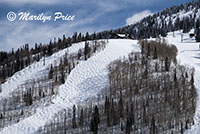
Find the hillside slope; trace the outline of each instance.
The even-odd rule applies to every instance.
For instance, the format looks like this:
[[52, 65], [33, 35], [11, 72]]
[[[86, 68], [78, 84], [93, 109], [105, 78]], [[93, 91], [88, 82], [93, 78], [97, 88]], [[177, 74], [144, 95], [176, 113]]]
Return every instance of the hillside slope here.
[[[199, 43], [196, 43], [193, 39], [189, 38], [189, 34], [187, 33], [183, 34], [183, 33], [177, 31], [176, 33], [175, 31], [175, 37], [173, 37], [173, 33], [169, 33], [167, 37], [166, 38], [169, 43], [176, 45], [176, 46], [178, 49], [178, 55], [177, 57], [180, 63], [184, 65], [185, 64], [189, 66], [194, 67], [195, 71], [195, 84], [197, 91], [198, 95], [196, 109], [196, 113], [194, 118], [195, 124], [192, 128], [192, 129], [187, 132], [191, 134], [199, 134], [200, 132], [200, 95], [200, 77], [199, 79], [200, 73], [200, 52]], [[181, 34], [182, 34], [184, 39], [185, 39], [182, 43], [181, 40]]]
[[35, 114], [21, 121], [16, 124], [10, 126], [3, 129], [0, 133], [5, 134], [12, 133], [12, 134], [16, 133], [25, 134], [30, 133], [34, 133], [41, 127], [52, 120], [55, 115], [65, 108], [71, 108], [75, 104], [80, 103], [84, 101], [89, 98], [94, 97], [99, 92], [107, 85], [108, 81], [107, 75], [108, 71], [107, 66], [110, 62], [119, 58], [125, 56], [133, 50], [136, 52], [140, 50], [138, 44], [137, 46], [137, 41], [129, 40], [109, 40], [108, 44], [104, 51], [98, 53], [86, 61], [81, 61], [81, 63], [76, 67], [72, 71], [68, 77], [65, 83], [58, 88], [59, 92], [56, 98], [52, 100], [52, 104], [46, 107], [42, 107], [37, 109]]
[[40, 78], [45, 75], [48, 74], [48, 70], [47, 70], [50, 66], [52, 64], [59, 61], [61, 57], [62, 57], [66, 54], [65, 53], [69, 51], [69, 55], [70, 54], [77, 52], [78, 52], [79, 49], [84, 47], [84, 42], [80, 43], [77, 43], [73, 45], [73, 46], [68, 49], [64, 49], [56, 53], [51, 56], [46, 58], [45, 61], [45, 66], [44, 63], [44, 58], [42, 58], [39, 62], [35, 62], [31, 65], [16, 73], [11, 77], [7, 79], [5, 83], [2, 84], [2, 90], [0, 94], [0, 100], [4, 99], [5, 98], [9, 98], [7, 97], [11, 96], [12, 92], [17, 90], [16, 89], [22, 84], [25, 83], [34, 79], [36, 79]]

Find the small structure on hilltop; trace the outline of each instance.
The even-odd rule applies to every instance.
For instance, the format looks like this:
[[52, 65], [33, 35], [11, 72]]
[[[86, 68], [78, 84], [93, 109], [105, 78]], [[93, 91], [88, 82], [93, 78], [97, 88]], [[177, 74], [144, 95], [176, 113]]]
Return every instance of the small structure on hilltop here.
[[189, 37], [192, 38], [196, 36], [194, 29], [193, 31], [192, 29], [189, 33]]
[[110, 38], [119, 39], [131, 39], [131, 38], [130, 34], [124, 34], [112, 33], [110, 37]]
[[195, 34], [193, 33], [189, 33], [189, 37], [191, 38], [195, 37]]

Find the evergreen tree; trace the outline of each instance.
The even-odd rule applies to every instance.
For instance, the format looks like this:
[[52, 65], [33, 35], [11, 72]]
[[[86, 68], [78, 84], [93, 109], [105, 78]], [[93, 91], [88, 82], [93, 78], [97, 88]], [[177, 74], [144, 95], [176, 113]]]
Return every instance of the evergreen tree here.
[[128, 115], [126, 122], [126, 129], [125, 134], [130, 134], [131, 133], [132, 125], [131, 121], [129, 116]]
[[52, 79], [53, 77], [53, 65], [51, 63], [51, 65], [49, 73], [48, 77], [49, 75], [49, 79]]
[[0, 117], [0, 119], [3, 119], [3, 114], [1, 112]]
[[50, 42], [48, 46], [47, 53], [48, 57], [49, 56], [53, 54], [52, 48], [53, 44], [52, 45], [52, 40], [50, 40]]
[[63, 71], [61, 74], [61, 83], [64, 84], [65, 82], [65, 76]]
[[182, 121], [181, 124], [181, 134], [184, 134], [183, 125]]
[[168, 58], [167, 56], [165, 59], [165, 71], [169, 71], [170, 63], [169, 59]]
[[79, 49], [77, 58], [79, 61], [82, 55], [82, 51], [83, 50]]
[[194, 74], [192, 72], [191, 77], [191, 81], [190, 79], [191, 87], [194, 87]]
[[150, 55], [150, 44], [148, 42], [147, 51], [147, 57], [151, 56]]
[[87, 60], [88, 59], [90, 55], [90, 51], [89, 42], [86, 41], [85, 44], [84, 50], [85, 60]]
[[110, 103], [108, 97], [106, 96], [104, 108], [105, 109], [104, 112], [106, 116], [106, 119], [107, 127], [111, 126], [110, 125]]
[[120, 90], [120, 98], [118, 103], [119, 111], [118, 109], [119, 113], [120, 118], [123, 118], [123, 103], [122, 96], [122, 92]]
[[155, 46], [154, 51], [154, 57], [152, 58], [157, 59], [157, 48]]
[[81, 109], [80, 118], [79, 124], [82, 128], [84, 121], [83, 109]]
[[95, 134], [99, 133], [98, 132], [98, 124], [100, 123], [99, 114], [98, 108], [99, 107], [95, 106], [94, 111], [92, 114], [92, 117], [90, 123], [90, 130]]
[[96, 105], [94, 109], [95, 117], [95, 119], [98, 125], [100, 123], [99, 112], [97, 105]]
[[196, 29], [196, 37], [195, 35], [196, 42], [200, 42], [200, 30], [198, 26]]
[[89, 40], [90, 40], [89, 34], [90, 33], [86, 32], [86, 36], [85, 37], [86, 41]]
[[26, 106], [28, 106], [32, 105], [33, 102], [32, 101], [31, 89], [26, 93], [24, 95], [24, 101]]
[[151, 134], [155, 134], [156, 133], [156, 129], [154, 116], [152, 117], [151, 126]]
[[132, 124], [136, 123], [135, 122], [134, 111], [134, 105], [135, 104], [131, 103], [130, 116], [131, 125]]
[[67, 130], [67, 123], [66, 112], [65, 110], [64, 117], [64, 134], [68, 133], [66, 132]]
[[76, 106], [74, 104], [73, 109], [73, 113], [72, 124], [72, 128], [76, 128], [77, 127], [76, 120]]

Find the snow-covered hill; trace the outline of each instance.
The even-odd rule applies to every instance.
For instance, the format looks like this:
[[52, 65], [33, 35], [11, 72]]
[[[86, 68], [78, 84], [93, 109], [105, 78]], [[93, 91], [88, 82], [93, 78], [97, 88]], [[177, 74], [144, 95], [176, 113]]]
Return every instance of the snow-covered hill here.
[[[109, 42], [104, 50], [98, 53], [86, 61], [81, 61], [72, 71], [68, 77], [65, 83], [58, 88], [59, 92], [55, 99], [53, 99], [51, 105], [44, 107], [39, 107], [36, 111], [36, 113], [29, 117], [17, 123], [7, 127], [3, 129], [0, 133], [3, 134], [11, 134], [9, 133], [16, 134], [23, 134], [34, 133], [41, 127], [52, 120], [55, 115], [60, 111], [67, 108], [71, 108], [75, 104], [83, 102], [85, 100], [98, 94], [108, 83], [107, 73], [108, 73], [107, 65], [113, 61], [121, 57], [126, 56], [132, 51], [137, 52], [141, 50], [137, 44], [137, 41], [131, 40], [121, 40], [109, 40]], [[9, 86], [15, 85], [16, 86], [29, 79], [33, 77], [37, 77], [38, 73], [43, 70], [48, 66], [54, 61], [64, 54], [66, 50], [63, 50], [59, 52], [46, 59], [46, 66], [42, 66], [42, 61], [34, 64], [30, 66], [19, 72], [9, 79], [3, 86], [4, 90], [1, 94], [1, 97], [7, 97], [15, 88], [15, 87], [8, 91]], [[81, 47], [83, 47], [83, 42], [78, 44], [74, 45], [69, 49], [69, 53], [76, 51]]]
[[16, 73], [11, 77], [4, 83], [2, 85], [2, 91], [0, 94], [0, 100], [5, 99], [3, 98], [8, 98], [10, 95], [11, 97], [12, 92], [16, 90], [20, 85], [26, 83], [26, 82], [31, 80], [40, 78], [44, 75], [48, 74], [48, 70], [47, 69], [51, 66], [49, 65], [56, 63], [54, 62], [59, 62], [60, 58], [64, 56], [66, 52], [70, 52], [68, 53], [71, 54], [77, 52], [78, 52], [79, 49], [84, 47], [84, 42], [80, 43], [78, 43], [73, 45], [73, 46], [68, 49], [65, 49], [56, 53], [51, 56], [46, 58], [45, 61], [45, 66], [44, 63], [44, 58], [43, 58], [38, 62], [36, 62], [22, 70]]
[[[109, 42], [104, 50], [98, 53], [97, 53], [86, 61], [82, 61], [75, 67], [67, 78], [66, 82], [58, 87], [58, 95], [52, 100], [50, 104], [46, 105], [45, 102], [39, 107], [37, 107], [36, 112], [32, 115], [26, 118], [19, 121], [18, 123], [12, 124], [7, 127], [3, 128], [0, 132], [2, 134], [29, 134], [36, 133], [38, 129], [50, 123], [55, 117], [58, 113], [64, 109], [72, 108], [73, 104], [79, 104], [90, 98], [95, 97], [108, 83], [108, 70], [107, 66], [113, 61], [121, 57], [126, 56], [132, 51], [136, 52], [140, 51], [137, 40], [119, 39], [110, 39]], [[178, 61], [182, 64], [186, 64], [190, 66], [195, 68], [195, 83], [197, 90], [198, 94], [198, 98], [196, 112], [195, 117], [195, 125], [186, 133], [199, 134], [200, 130], [200, 78], [200, 52], [199, 43], [194, 42], [194, 38], [190, 38], [188, 33], [183, 34], [180, 30], [175, 32], [168, 33], [168, 35], [165, 39], [171, 44], [174, 44], [178, 49]], [[21, 88], [16, 88], [27, 81], [31, 79], [36, 79], [48, 73], [46, 71], [49, 66], [56, 61], [60, 60], [60, 57], [64, 56], [66, 51], [70, 53], [78, 52], [79, 49], [84, 47], [84, 42], [75, 44], [71, 47], [58, 52], [49, 57], [46, 58], [46, 63], [43, 67], [43, 59], [18, 72], [10, 78], [2, 85], [3, 89], [0, 95], [0, 100], [11, 97], [12, 93]], [[183, 35], [183, 42], [181, 42], [181, 36]]]
[[[200, 76], [200, 43], [196, 43], [192, 38], [189, 38], [189, 34], [187, 33], [183, 34], [183, 33], [177, 31], [176, 33], [175, 31], [175, 37], [173, 37], [173, 33], [169, 33], [167, 37], [166, 38], [169, 43], [176, 45], [176, 46], [178, 49], [178, 55], [177, 57], [180, 63], [184, 65], [185, 64], [189, 66], [194, 67], [195, 71], [195, 85], [197, 90], [198, 96], [197, 100], [196, 113], [194, 118], [195, 124], [192, 128], [192, 129], [187, 132], [190, 134], [199, 134], [200, 132]], [[185, 39], [182, 43], [181, 41], [181, 33]]]

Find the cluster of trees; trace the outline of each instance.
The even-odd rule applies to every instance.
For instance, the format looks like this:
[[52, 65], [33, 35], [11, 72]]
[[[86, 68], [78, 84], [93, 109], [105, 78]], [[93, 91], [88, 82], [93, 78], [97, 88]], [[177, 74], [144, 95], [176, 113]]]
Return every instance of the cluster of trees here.
[[153, 40], [149, 41], [145, 40], [140, 40], [139, 42], [141, 49], [141, 53], [143, 56], [155, 59], [159, 59], [159, 60], [163, 61], [167, 59], [169, 59], [169, 60], [174, 62], [175, 64], [176, 62], [176, 58], [178, 50], [177, 50], [176, 46], [172, 44], [168, 45], [165, 39], [157, 38], [154, 42]]
[[[121, 117], [125, 116], [126, 124], [126, 132], [130, 133], [131, 131], [134, 133], [142, 132], [143, 133], [183, 133], [183, 131], [191, 127], [194, 123], [193, 118], [194, 118], [196, 103], [196, 98], [197, 94], [194, 85], [194, 70], [188, 68], [180, 65], [172, 65], [166, 64], [166, 61], [149, 61], [149, 59], [144, 60], [142, 55], [137, 56], [133, 55], [129, 55], [129, 59], [125, 60], [119, 60], [110, 65], [110, 73], [109, 77], [110, 83], [110, 87], [108, 88], [110, 91], [110, 97], [118, 100], [117, 106], [119, 113], [127, 113], [122, 115]], [[114, 121], [120, 120], [120, 116]]]
[[[200, 34], [199, 27], [200, 21], [199, 17], [197, 13], [200, 6], [200, 1], [195, 1], [197, 2], [192, 1], [184, 5], [175, 6], [165, 9], [159, 13], [157, 13], [151, 16], [146, 17], [139, 22], [134, 24], [117, 29], [90, 34], [88, 32], [84, 35], [85, 34], [75, 32], [72, 37], [66, 38], [64, 34], [61, 40], [59, 37], [57, 41], [54, 37], [54, 41], [50, 40], [49, 44], [44, 45], [40, 44], [35, 44], [35, 48], [29, 49], [28, 44], [14, 51], [14, 49], [10, 52], [0, 52], [0, 81], [4, 82], [6, 78], [12, 76], [16, 72], [31, 64], [31, 63], [40, 59], [44, 56], [49, 56], [55, 52], [68, 47], [75, 43], [83, 41], [92, 40], [105, 39], [109, 39], [113, 33], [120, 33], [129, 34], [131, 38], [136, 39], [142, 39], [151, 37], [155, 38], [161, 35], [164, 37], [167, 35], [167, 32], [178, 30], [183, 30], [183, 32], [188, 32], [193, 28], [195, 29], [196, 39], [198, 41], [200, 41]], [[177, 14], [183, 11], [187, 12], [192, 10], [194, 14], [180, 18]]]
[[[200, 37], [199, 26], [200, 19], [198, 15], [198, 10], [200, 6], [200, 1], [193, 1], [187, 3], [183, 5], [183, 4], [164, 9], [164, 10], [151, 16], [146, 17], [139, 22], [138, 22], [134, 24], [130, 25], [117, 29], [108, 31], [110, 34], [115, 33], [126, 33], [130, 34], [131, 38], [136, 39], [143, 39], [152, 37], [155, 38], [160, 36], [160, 35], [164, 37], [167, 35], [167, 32], [171, 32], [179, 30], [183, 30], [184, 34], [185, 33], [189, 32], [193, 27], [195, 29], [196, 39], [198, 41], [200, 41]], [[180, 17], [179, 18], [179, 14], [186, 12], [190, 12], [188, 11], [192, 11], [192, 14], [186, 16]]]
[[54, 80], [55, 82], [59, 84], [60, 83], [64, 84], [66, 79], [67, 75], [69, 75], [72, 69], [78, 64], [80, 60], [86, 60], [92, 56], [93, 54], [102, 50], [106, 47], [106, 41], [101, 40], [99, 41], [90, 41], [92, 42], [85, 41], [85, 45], [84, 48], [80, 49], [79, 49], [77, 54], [70, 54], [70, 56], [67, 52], [60, 60], [60, 61], [59, 65], [55, 64], [54, 67], [51, 63], [51, 66], [49, 70], [48, 77], [50, 80]]
[[[184, 130], [189, 128], [193, 122], [193, 118], [195, 110], [196, 98], [196, 91], [194, 85], [194, 70], [177, 64], [176, 59], [177, 50], [175, 46], [169, 45], [164, 41], [151, 41], [141, 40], [140, 44], [142, 52], [137, 54], [134, 53], [130, 54], [128, 59], [118, 60], [112, 63], [109, 67], [109, 85], [101, 95], [100, 101], [96, 104], [84, 107], [80, 110], [76, 110], [76, 106], [73, 107], [73, 114], [65, 114], [58, 115], [61, 119], [57, 121], [52, 121], [52, 124], [47, 124], [46, 128], [41, 128], [40, 133], [64, 131], [64, 133], [74, 131], [86, 132], [91, 131], [95, 133], [100, 132], [114, 133], [112, 130], [120, 128], [120, 132], [130, 133], [132, 131], [136, 133], [145, 132], [157, 133], [162, 132], [183, 133]], [[184, 5], [174, 6], [151, 16], [146, 17], [137, 23], [117, 29], [90, 34], [88, 32], [84, 35], [81, 33], [76, 33], [71, 37], [66, 38], [65, 35], [57, 40], [51, 41], [47, 45], [35, 44], [35, 48], [30, 49], [28, 43], [15, 51], [13, 48], [11, 52], [0, 52], [0, 92], [1, 90], [1, 85], [7, 77], [11, 77], [14, 73], [28, 66], [35, 61], [39, 61], [42, 57], [49, 56], [62, 49], [70, 47], [74, 43], [85, 41], [85, 47], [79, 50], [77, 54], [67, 55], [61, 58], [59, 64], [51, 65], [47, 76], [43, 79], [37, 80], [37, 87], [31, 86], [32, 84], [28, 83], [29, 86], [24, 88], [31, 89], [21, 93], [17, 92], [10, 98], [1, 101], [1, 110], [0, 117], [1, 127], [4, 127], [11, 120], [17, 121], [24, 115], [25, 107], [31, 107], [36, 101], [47, 96], [51, 96], [56, 93], [54, 90], [56, 85], [64, 83], [67, 76], [80, 60], [87, 60], [94, 52], [102, 50], [105, 46], [105, 42], [93, 41], [91, 46], [88, 40], [109, 39], [113, 33], [128, 33], [134, 39], [140, 39], [152, 37], [166, 36], [167, 32], [178, 30], [183, 30], [183, 32], [187, 32], [194, 27], [196, 36], [196, 40], [200, 42], [200, 37], [199, 24], [200, 20], [197, 14], [200, 5], [199, 1], [195, 2], [193, 1]], [[173, 16], [181, 11], [189, 11], [195, 8], [194, 14], [181, 18]], [[66, 122], [72, 122], [68, 126]], [[119, 126], [116, 128], [112, 127]]]
[[19, 71], [36, 61], [39, 61], [42, 57], [49, 56], [58, 51], [69, 47], [74, 43], [91, 40], [102, 39], [100, 32], [99, 34], [94, 33], [90, 35], [89, 35], [88, 31], [84, 36], [84, 34], [75, 32], [72, 37], [70, 37], [66, 38], [64, 34], [63, 37], [64, 38], [58, 38], [57, 41], [55, 37], [53, 42], [51, 39], [49, 43], [50, 44], [42, 44], [40, 43], [39, 45], [36, 43], [34, 48], [29, 48], [29, 44], [25, 44], [23, 47], [19, 48], [18, 48], [15, 52], [13, 48], [11, 52], [5, 52], [1, 51], [0, 54], [0, 80], [2, 83], [5, 82], [5, 81], [7, 77], [11, 77], [14, 73]]
[[[151, 41], [141, 40], [140, 45], [142, 50], [141, 53], [134, 53], [129, 54], [128, 58], [119, 59], [110, 64], [108, 68], [109, 70], [109, 85], [99, 94], [98, 98], [86, 102], [87, 105], [77, 106], [74, 105], [72, 110], [67, 113], [63, 111], [62, 114], [58, 114], [55, 119], [58, 119], [47, 125], [39, 130], [38, 133], [44, 134], [49, 133], [87, 133], [91, 132], [95, 134], [100, 133], [124, 133], [128, 134], [133, 133], [149, 133], [153, 134], [162, 133], [179, 133], [183, 134], [185, 130], [190, 128], [194, 123], [193, 117], [194, 117], [196, 105], [196, 100], [197, 94], [194, 85], [194, 69], [177, 64], [175, 58], [177, 52], [173, 45], [168, 45], [160, 40], [156, 41]], [[163, 47], [166, 48], [165, 53], [154, 51]]]
[[55, 95], [56, 95], [58, 91], [56, 91], [56, 85], [53, 81], [49, 81], [47, 77], [45, 77], [43, 78], [36, 80], [38, 81], [34, 80], [30, 81], [21, 85], [17, 88], [15, 92], [13, 92], [11, 96], [8, 98], [1, 98], [0, 107], [0, 116], [1, 114], [0, 123], [0, 128], [3, 128], [11, 124], [16, 123], [20, 120], [32, 115], [34, 112], [35, 114], [35, 109], [42, 103], [40, 102], [51, 100], [54, 94]]
[[7, 77], [11, 77], [14, 73], [20, 70], [29, 65], [30, 65], [31, 61], [31, 55], [30, 53], [28, 44], [26, 44], [26, 45], [22, 47], [24, 48], [18, 49], [15, 53], [13, 49], [12, 48], [12, 52], [8, 54], [5, 52], [0, 52], [0, 81], [4, 82]]
[[[53, 95], [57, 95], [58, 91], [56, 90], [58, 86], [65, 83], [65, 81], [73, 68], [81, 61], [79, 60], [86, 60], [92, 56], [96, 53], [102, 51], [106, 46], [106, 41], [102, 40], [97, 41], [85, 42], [85, 46], [77, 52], [76, 53], [68, 54], [68, 50], [62, 58], [60, 58], [60, 62], [54, 62], [56, 63], [50, 65], [49, 69], [49, 73], [46, 74], [40, 78], [36, 79], [32, 79], [21, 85], [15, 90], [9, 98], [1, 99], [0, 106], [0, 128], [2, 128], [12, 123], [15, 123], [24, 118], [34, 113], [37, 106], [38, 104], [39, 106], [42, 101], [47, 101], [48, 103], [52, 99]], [[84, 58], [87, 57], [87, 59]]]

